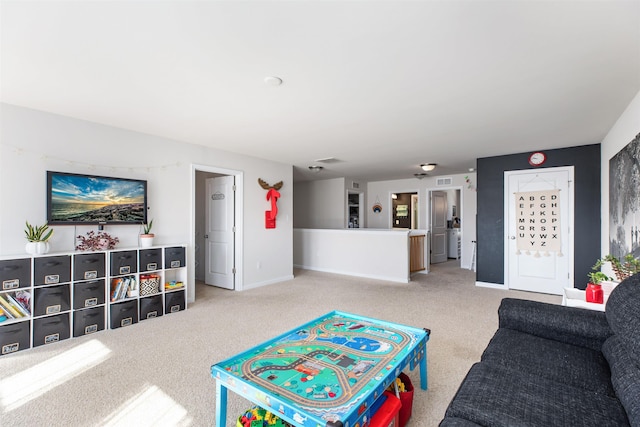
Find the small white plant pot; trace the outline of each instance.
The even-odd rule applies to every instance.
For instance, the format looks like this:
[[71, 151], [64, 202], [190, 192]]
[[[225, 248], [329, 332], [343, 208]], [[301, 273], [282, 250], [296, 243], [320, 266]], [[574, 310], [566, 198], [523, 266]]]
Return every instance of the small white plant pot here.
[[153, 246], [154, 236], [154, 234], [141, 234], [140, 237], [140, 241], [141, 247], [146, 248]]
[[40, 255], [48, 253], [50, 248], [48, 242], [27, 242], [26, 246], [25, 247], [26, 252], [31, 255]]

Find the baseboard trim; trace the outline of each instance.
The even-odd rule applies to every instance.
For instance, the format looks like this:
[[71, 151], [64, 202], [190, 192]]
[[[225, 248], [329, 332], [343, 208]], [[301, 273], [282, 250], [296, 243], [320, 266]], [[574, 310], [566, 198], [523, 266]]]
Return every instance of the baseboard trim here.
[[307, 270], [323, 272], [327, 273], [344, 275], [349, 276], [365, 278], [385, 281], [389, 281], [399, 283], [409, 283], [409, 279], [399, 279], [395, 277], [378, 276], [374, 275], [360, 274], [349, 272], [342, 271], [331, 269], [327, 269], [294, 264], [294, 268], [298, 268]]
[[429, 270], [427, 269], [422, 270], [409, 273], [411, 274], [409, 275], [420, 274], [429, 274]]
[[278, 283], [285, 281], [291, 280], [295, 279], [293, 275], [290, 275], [282, 277], [273, 279], [261, 282], [258, 282], [250, 284], [244, 284], [243, 288], [241, 291], [253, 289]]
[[481, 287], [491, 288], [495, 289], [508, 290], [508, 288], [503, 284], [496, 284], [494, 283], [475, 281], [476, 286]]

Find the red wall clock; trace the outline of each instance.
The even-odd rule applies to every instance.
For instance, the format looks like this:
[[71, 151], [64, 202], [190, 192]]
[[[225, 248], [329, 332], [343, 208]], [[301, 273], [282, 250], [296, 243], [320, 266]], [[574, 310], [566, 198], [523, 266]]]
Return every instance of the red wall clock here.
[[540, 166], [545, 163], [546, 159], [547, 159], [546, 155], [542, 152], [535, 152], [531, 154], [530, 155], [528, 161], [531, 166]]

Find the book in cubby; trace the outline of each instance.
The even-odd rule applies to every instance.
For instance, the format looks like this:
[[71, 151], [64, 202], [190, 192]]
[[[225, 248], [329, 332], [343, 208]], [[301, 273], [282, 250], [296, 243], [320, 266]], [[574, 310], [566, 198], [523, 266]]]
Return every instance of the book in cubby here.
[[0, 293], [0, 323], [15, 319], [19, 320], [27, 318], [28, 319], [31, 315], [31, 293], [27, 290], [21, 289], [16, 291]]
[[116, 277], [111, 279], [110, 296], [111, 302], [120, 301], [129, 298], [138, 297], [139, 290], [136, 275], [130, 275], [126, 276]]

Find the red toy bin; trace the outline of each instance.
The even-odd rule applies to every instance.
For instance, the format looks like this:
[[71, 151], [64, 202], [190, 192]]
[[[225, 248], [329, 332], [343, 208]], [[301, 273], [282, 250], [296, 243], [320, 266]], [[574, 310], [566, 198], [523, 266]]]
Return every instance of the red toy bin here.
[[401, 407], [399, 414], [399, 427], [404, 427], [410, 418], [412, 414], [412, 409], [414, 390], [412, 383], [410, 379], [405, 373], [401, 372], [399, 376], [400, 380], [404, 383], [405, 387], [405, 391], [399, 393], [400, 397]]
[[399, 427], [399, 413], [401, 409], [401, 404], [399, 399], [391, 392], [385, 391], [384, 394], [386, 398], [384, 402], [371, 418], [371, 421], [369, 427]]

